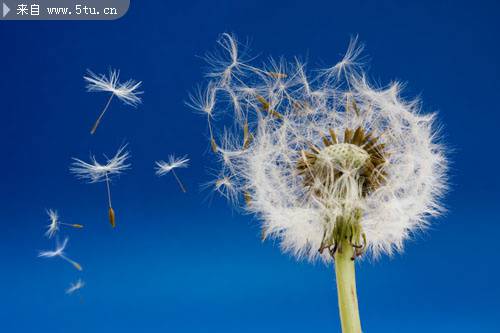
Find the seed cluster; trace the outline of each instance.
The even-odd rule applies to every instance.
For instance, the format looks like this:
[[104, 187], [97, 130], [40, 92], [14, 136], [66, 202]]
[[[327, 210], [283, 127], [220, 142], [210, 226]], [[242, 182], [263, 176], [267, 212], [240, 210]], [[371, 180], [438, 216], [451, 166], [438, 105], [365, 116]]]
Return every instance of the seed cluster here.
[[[383, 168], [385, 162], [384, 143], [378, 143], [380, 137], [375, 137], [370, 133], [367, 134], [363, 128], [359, 127], [356, 130], [346, 129], [344, 133], [344, 141], [340, 143], [333, 128], [329, 130], [329, 136], [322, 137], [324, 147], [321, 149], [314, 145], [310, 145], [310, 151], [301, 151], [301, 157], [297, 164], [298, 174], [303, 177], [303, 183], [305, 187], [313, 190], [313, 194], [319, 198], [323, 197], [328, 193], [321, 193], [325, 190], [330, 189], [337, 179], [347, 172], [357, 171], [359, 176], [360, 185], [362, 189], [362, 196], [364, 197], [373, 191], [383, 183], [386, 175]], [[318, 182], [322, 185], [318, 188]]]

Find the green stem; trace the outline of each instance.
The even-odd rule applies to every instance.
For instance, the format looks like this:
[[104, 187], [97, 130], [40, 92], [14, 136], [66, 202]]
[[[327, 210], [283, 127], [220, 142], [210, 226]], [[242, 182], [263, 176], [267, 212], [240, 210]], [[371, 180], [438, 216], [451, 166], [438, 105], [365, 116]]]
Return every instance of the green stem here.
[[342, 330], [343, 333], [361, 333], [361, 326], [359, 314], [356, 288], [355, 273], [355, 263], [352, 259], [353, 255], [353, 247], [347, 240], [343, 240], [340, 249], [335, 254], [335, 267], [338, 297], [339, 308]]

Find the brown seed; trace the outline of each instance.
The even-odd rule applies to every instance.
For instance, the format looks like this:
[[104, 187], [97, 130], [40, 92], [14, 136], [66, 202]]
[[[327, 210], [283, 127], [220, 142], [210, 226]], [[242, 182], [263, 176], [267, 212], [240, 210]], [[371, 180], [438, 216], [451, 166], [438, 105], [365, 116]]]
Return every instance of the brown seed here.
[[379, 159], [383, 160], [383, 150], [385, 146], [384, 144], [380, 144], [375, 146], [370, 149], [369, 148], [369, 153], [373, 156]]
[[330, 128], [329, 131], [331, 138], [333, 143], [336, 144], [338, 143], [337, 137], [333, 129]]
[[115, 223], [115, 213], [112, 207], [109, 207], [109, 212], [108, 212], [109, 217], [109, 221], [112, 227], [114, 228], [116, 224]]
[[372, 162], [376, 169], [385, 163], [385, 159], [383, 158], [377, 157], [373, 155], [372, 154], [370, 161], [371, 159], [371, 164]]
[[284, 117], [281, 114], [276, 111], [272, 109], [268, 111], [270, 115], [271, 115], [278, 119], [282, 119]]
[[359, 146], [364, 138], [364, 133], [362, 128], [360, 127], [359, 126], [356, 130], [352, 139], [352, 143]]
[[247, 206], [250, 206], [252, 201], [252, 199], [250, 193], [247, 191], [245, 191], [244, 194], [244, 199]]
[[218, 151], [218, 147], [214, 139], [215, 138], [211, 138], [211, 148], [214, 153], [217, 153]]
[[302, 149], [301, 154], [301, 158], [297, 163], [297, 168], [298, 168], [300, 172], [308, 167], [308, 160], [306, 156], [304, 151]]
[[302, 161], [297, 163], [297, 168], [299, 171], [303, 171], [308, 168], [307, 162]]
[[344, 143], [350, 143], [352, 138], [352, 130], [351, 130], [347, 128], [345, 129], [344, 138]]
[[360, 114], [360, 110], [357, 105], [355, 101], [353, 99], [352, 104], [352, 106], [357, 116], [361, 115]]
[[361, 147], [367, 151], [369, 150], [375, 145], [379, 138], [377, 137], [373, 138], [372, 138], [368, 140], [367, 140], [366, 144], [363, 146]]
[[363, 146], [367, 144], [366, 143], [370, 141], [372, 137], [372, 134], [371, 133], [367, 133], [369, 134], [365, 135], [360, 145], [361, 147], [365, 147]]
[[364, 166], [366, 170], [370, 170], [370, 171], [374, 169], [375, 167], [375, 165], [374, 165], [372, 160], [370, 158], [367, 162], [366, 160], [365, 166]]
[[287, 76], [287, 74], [276, 72], [267, 72], [265, 73], [271, 77], [279, 79], [286, 78]]
[[314, 154], [310, 152], [306, 151], [301, 151], [303, 152], [303, 156], [307, 157], [308, 161], [310, 159], [314, 159], [314, 161], [317, 157], [316, 154]]
[[269, 111], [270, 105], [265, 98], [259, 95], [256, 95], [257, 100], [261, 103], [262, 108], [267, 111]]
[[248, 122], [245, 122], [243, 130], [244, 141], [243, 142], [243, 148], [246, 149], [248, 148], [252, 140], [252, 136], [249, 132]]
[[256, 95], [257, 100], [260, 102], [262, 108], [269, 113], [269, 114], [278, 119], [282, 119], [283, 117], [281, 114], [276, 111], [272, 109], [271, 110], [270, 104], [265, 98], [259, 95]]
[[314, 153], [318, 154], [320, 151], [320, 149], [314, 145], [310, 144], [310, 146], [309, 144], [310, 148]]

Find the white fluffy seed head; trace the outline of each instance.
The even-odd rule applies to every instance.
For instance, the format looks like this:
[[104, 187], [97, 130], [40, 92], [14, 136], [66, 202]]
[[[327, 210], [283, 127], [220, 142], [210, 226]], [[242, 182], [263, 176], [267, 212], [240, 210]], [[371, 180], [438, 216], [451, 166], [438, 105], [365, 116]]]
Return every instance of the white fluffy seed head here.
[[[234, 112], [230, 134], [226, 123], [211, 123], [218, 142], [222, 173], [231, 179], [231, 189], [247, 199], [246, 210], [257, 215], [268, 238], [273, 237], [279, 240], [283, 250], [301, 258], [331, 260], [330, 255], [318, 253], [325, 230], [325, 219], [333, 221], [348, 210], [362, 211], [361, 225], [367, 239], [367, 249], [375, 256], [402, 250], [404, 241], [414, 232], [427, 227], [430, 218], [443, 212], [440, 200], [446, 190], [447, 159], [434, 127], [435, 115], [422, 113], [419, 100], [405, 100], [400, 96], [401, 85], [395, 82], [384, 88], [378, 88], [369, 84], [356, 58], [362, 50], [352, 42], [346, 56], [339, 64], [314, 76], [308, 74], [304, 65], [299, 62], [287, 63], [283, 61], [257, 67], [237, 60], [234, 41], [228, 41], [222, 46], [232, 55], [228, 61], [211, 59], [212, 64], [229, 64], [225, 71], [218, 67], [212, 73], [209, 88], [217, 90], [214, 112], [227, 114], [227, 110], [232, 108]], [[372, 190], [363, 192], [363, 168], [367, 167], [367, 147], [342, 142], [325, 148], [323, 144], [324, 133], [334, 130], [339, 135], [359, 127], [384, 146], [384, 162], [373, 171], [381, 181]], [[298, 172], [297, 163], [311, 146], [320, 148], [318, 158], [326, 166], [330, 163], [342, 172], [330, 183], [313, 175], [312, 188], [322, 193], [321, 197], [310, 195], [312, 190], [304, 186], [304, 175]], [[221, 188], [226, 182], [214, 183]], [[225, 33], [224, 39], [233, 38]]]

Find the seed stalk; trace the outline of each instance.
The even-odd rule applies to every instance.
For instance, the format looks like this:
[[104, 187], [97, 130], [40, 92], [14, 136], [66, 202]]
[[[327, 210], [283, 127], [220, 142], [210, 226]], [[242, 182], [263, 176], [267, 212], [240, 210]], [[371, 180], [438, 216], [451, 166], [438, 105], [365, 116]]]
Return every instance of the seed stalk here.
[[355, 272], [355, 262], [353, 259], [355, 256], [355, 250], [349, 240], [348, 238], [343, 239], [339, 250], [335, 252], [334, 256], [339, 309], [342, 329], [342, 333], [361, 333], [361, 325], [359, 313], [356, 287]]

